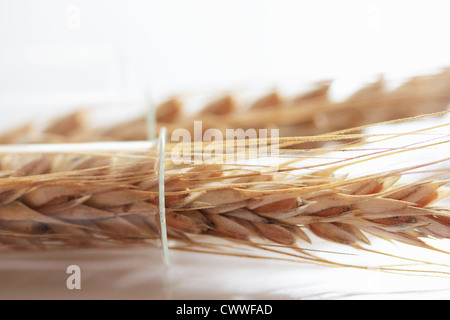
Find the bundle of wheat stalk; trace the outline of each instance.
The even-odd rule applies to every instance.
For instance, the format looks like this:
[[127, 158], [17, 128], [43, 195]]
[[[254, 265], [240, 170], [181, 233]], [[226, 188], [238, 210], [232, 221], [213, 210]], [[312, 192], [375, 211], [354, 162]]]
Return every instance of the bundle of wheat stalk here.
[[[329, 91], [332, 81], [319, 81], [313, 90], [291, 97], [287, 97], [276, 91], [270, 93], [253, 101], [250, 105], [241, 101], [231, 93], [212, 101], [195, 114], [187, 114], [183, 107], [183, 98], [179, 96], [170, 99], [158, 106], [156, 113], [157, 127], [166, 127], [169, 133], [176, 129], [184, 128], [190, 131], [193, 137], [193, 120], [201, 120], [203, 132], [211, 128], [223, 130], [237, 128], [244, 129], [264, 129], [277, 128], [283, 137], [316, 135], [363, 125], [446, 110], [450, 100], [450, 68], [446, 68], [441, 72], [436, 74], [422, 75], [411, 78], [395, 89], [388, 89], [388, 84], [381, 76], [377, 82], [367, 84], [344, 101], [336, 102], [329, 98]], [[37, 128], [34, 123], [23, 125], [1, 135], [0, 143], [73, 142], [100, 141], [138, 141], [147, 139], [147, 121], [145, 115], [133, 120], [113, 125], [105, 128], [93, 127], [89, 123], [85, 108], [55, 120], [43, 128]], [[322, 146], [322, 142], [315, 142], [308, 145], [304, 144], [301, 148]]]
[[[423, 155], [428, 154], [430, 148], [445, 147], [449, 140], [446, 134], [434, 134], [433, 130], [449, 128], [447, 124], [395, 134], [364, 134], [361, 127], [314, 136], [268, 140], [268, 150], [278, 149], [277, 159], [283, 160], [274, 171], [270, 155], [265, 155], [262, 164], [258, 153], [247, 153], [245, 159], [228, 163], [219, 157], [207, 163], [175, 163], [170, 156], [177, 146], [169, 143], [166, 147], [164, 178], [167, 233], [172, 249], [226, 254], [229, 250], [220, 244], [213, 244], [212, 239], [225, 240], [229, 244], [256, 248], [270, 252], [289, 249], [285, 257], [322, 264], [331, 263], [302, 248], [302, 243], [311, 243], [312, 236], [361, 249], [369, 247], [372, 237], [394, 240], [422, 248], [435, 249], [424, 240], [450, 238], [450, 210], [439, 201], [449, 196], [445, 178], [450, 172], [448, 167], [432, 169], [433, 165], [447, 163], [448, 157], [423, 161], [418, 160], [412, 165], [379, 172], [370, 164], [372, 160], [391, 157], [401, 153], [419, 151]], [[156, 245], [160, 238], [158, 187], [158, 151], [155, 145], [149, 149], [98, 151], [66, 151], [55, 149], [32, 151], [4, 146], [0, 151], [0, 247], [1, 251], [20, 250], [41, 250], [83, 248], [129, 247], [133, 245]], [[330, 142], [321, 148], [311, 149], [292, 148], [303, 143], [317, 142]], [[400, 137], [408, 137], [408, 144], [391, 148], [391, 140]], [[405, 183], [401, 177], [427, 172], [427, 176]], [[353, 176], [349, 173], [360, 164], [366, 165], [365, 173]], [[412, 137], [420, 137], [419, 142], [413, 143]], [[245, 144], [249, 145], [259, 142], [247, 140]], [[382, 144], [383, 148], [373, 147], [375, 143]]]

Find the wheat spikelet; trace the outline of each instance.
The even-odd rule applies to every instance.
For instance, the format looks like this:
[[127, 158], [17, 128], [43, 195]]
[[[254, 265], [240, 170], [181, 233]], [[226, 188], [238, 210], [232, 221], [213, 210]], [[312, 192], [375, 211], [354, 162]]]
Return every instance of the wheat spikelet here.
[[[373, 236], [393, 240], [428, 249], [433, 249], [424, 239], [450, 239], [450, 210], [439, 202], [450, 194], [444, 185], [449, 181], [441, 178], [450, 172], [447, 166], [439, 170], [429, 169], [436, 164], [445, 164], [449, 159], [445, 157], [381, 172], [373, 170], [352, 177], [338, 173], [341, 168], [351, 172], [358, 163], [368, 164], [370, 160], [418, 150], [424, 154], [429, 149], [449, 142], [447, 135], [438, 135], [440, 141], [430, 137], [433, 129], [448, 126], [448, 124], [399, 134], [372, 136], [376, 141], [389, 145], [389, 138], [422, 136], [421, 144], [410, 143], [402, 147], [380, 149], [372, 147], [372, 140], [330, 145], [322, 148], [306, 150], [291, 148], [298, 143], [320, 141], [359, 140], [369, 135], [351, 133], [359, 129], [311, 137], [283, 138], [276, 144], [280, 149], [280, 157], [286, 159], [276, 171], [264, 171], [265, 165], [251, 164], [259, 155], [250, 154], [248, 160], [230, 164], [217, 160], [213, 163], [174, 164], [169, 155], [176, 146], [168, 143], [165, 176], [165, 201], [168, 238], [173, 241], [172, 248], [206, 253], [211, 249], [222, 254], [228, 253], [219, 245], [210, 244], [211, 239], [227, 240], [228, 242], [278, 252], [276, 247], [292, 249], [295, 253], [287, 253], [286, 259], [293, 257], [318, 263], [327, 262], [302, 249], [302, 244], [313, 242], [312, 235], [328, 241], [360, 248], [369, 247]], [[1, 251], [20, 250], [42, 250], [96, 247], [101, 248], [156, 244], [159, 240], [157, 149], [120, 152], [0, 152], [0, 247]], [[428, 177], [401, 184], [398, 180], [416, 171], [428, 172]], [[359, 153], [346, 155], [359, 148]], [[342, 156], [332, 157], [336, 152]]]

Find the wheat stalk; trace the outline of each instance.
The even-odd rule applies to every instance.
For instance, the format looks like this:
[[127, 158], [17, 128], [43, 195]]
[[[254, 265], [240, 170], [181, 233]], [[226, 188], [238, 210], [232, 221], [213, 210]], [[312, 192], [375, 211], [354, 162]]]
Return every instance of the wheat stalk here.
[[[449, 158], [444, 158], [380, 172], [369, 172], [352, 177], [337, 173], [343, 169], [350, 173], [359, 162], [368, 166], [371, 160], [419, 150], [423, 154], [431, 148], [449, 143], [446, 135], [431, 136], [433, 129], [449, 126], [445, 125], [399, 134], [374, 136], [376, 141], [355, 142], [308, 150], [291, 148], [301, 142], [348, 140], [366, 136], [351, 133], [362, 128], [313, 137], [283, 138], [277, 143], [282, 158], [286, 158], [277, 171], [264, 171], [265, 166], [251, 164], [258, 156], [251, 153], [250, 162], [194, 164], [174, 164], [169, 156], [175, 146], [168, 143], [165, 176], [165, 197], [167, 232], [173, 248], [198, 252], [230, 253], [228, 245], [210, 243], [212, 239], [226, 240], [235, 247], [244, 245], [263, 249], [266, 253], [280, 252], [278, 248], [295, 250], [285, 255], [284, 259], [297, 259], [322, 264], [330, 262], [302, 249], [302, 244], [312, 242], [312, 235], [328, 241], [360, 248], [367, 248], [374, 236], [406, 243], [420, 248], [433, 249], [424, 239], [450, 239], [450, 210], [439, 202], [450, 194], [444, 185], [449, 181], [441, 178], [450, 172], [448, 168], [436, 170], [431, 169], [436, 163], [445, 164]], [[122, 246], [155, 244], [159, 241], [157, 149], [142, 150], [109, 152], [54, 152], [12, 152], [0, 150], [0, 247], [2, 251], [84, 248], [104, 248]], [[403, 136], [424, 138], [418, 143], [410, 143], [402, 147], [379, 149], [371, 146], [376, 142], [390, 144], [390, 140]], [[399, 179], [418, 171], [428, 172], [429, 177], [418, 179], [408, 183], [400, 183]], [[238, 253], [243, 256], [253, 256], [247, 253]], [[336, 153], [341, 154], [338, 158], [331, 156]], [[360, 149], [357, 155], [350, 152]]]

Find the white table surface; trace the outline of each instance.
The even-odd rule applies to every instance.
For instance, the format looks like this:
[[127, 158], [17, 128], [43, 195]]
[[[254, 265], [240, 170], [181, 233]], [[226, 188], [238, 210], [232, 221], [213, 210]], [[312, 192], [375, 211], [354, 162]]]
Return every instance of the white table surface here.
[[[167, 269], [162, 262], [161, 253], [159, 248], [140, 248], [97, 250], [80, 250], [61, 252], [22, 253], [2, 254], [0, 261], [0, 299], [207, 299], [282, 299], [286, 300], [311, 299], [450, 299], [450, 277], [435, 277], [413, 276], [380, 272], [375, 269], [331, 268], [301, 263], [254, 259], [175, 251], [171, 252], [171, 266]], [[81, 290], [69, 290], [66, 286], [67, 279], [70, 275], [66, 273], [68, 265], [78, 265], [81, 270]], [[437, 262], [450, 264], [449, 256], [439, 255]], [[420, 254], [421, 259], [427, 259], [420, 250], [410, 249]], [[343, 256], [340, 261], [345, 262], [347, 257]]]

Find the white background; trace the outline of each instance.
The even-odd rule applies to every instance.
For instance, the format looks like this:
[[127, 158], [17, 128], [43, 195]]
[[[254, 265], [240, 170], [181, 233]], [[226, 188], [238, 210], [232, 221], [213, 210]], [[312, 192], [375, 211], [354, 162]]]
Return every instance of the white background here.
[[[450, 64], [448, 0], [406, 1], [346, 0], [342, 1], [232, 0], [223, 1], [193, 0], [70, 1], [62, 0], [0, 0], [0, 112], [8, 113], [7, 118], [16, 120], [14, 110], [18, 111], [17, 119], [31, 118], [44, 111], [74, 107], [80, 103], [138, 101], [150, 90], [162, 97], [172, 93], [230, 89], [252, 85], [276, 85], [326, 79], [352, 79], [385, 73], [396, 78], [422, 72], [429, 72]], [[8, 126], [11, 121], [4, 121], [3, 126]]]

